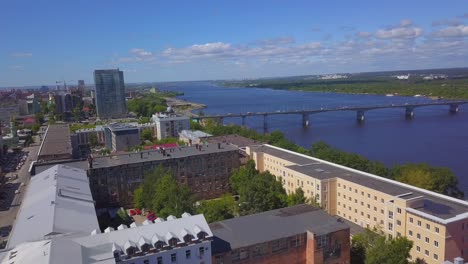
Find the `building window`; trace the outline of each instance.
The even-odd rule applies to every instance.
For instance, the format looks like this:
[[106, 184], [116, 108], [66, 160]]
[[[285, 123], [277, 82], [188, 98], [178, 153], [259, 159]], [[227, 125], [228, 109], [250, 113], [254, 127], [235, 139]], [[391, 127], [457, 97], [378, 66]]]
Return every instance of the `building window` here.
[[397, 213], [400, 214], [401, 214], [402, 211], [401, 208], [397, 208]]
[[411, 230], [409, 230], [409, 236], [412, 236], [413, 235], [413, 231]]
[[340, 197], [340, 192], [338, 192], [338, 197]]
[[288, 241], [287, 238], [282, 238], [284, 239], [279, 239], [271, 242], [271, 244], [272, 252], [274, 253], [287, 249], [288, 245]]
[[435, 232], [438, 233], [439, 233], [439, 227], [435, 227]]
[[364, 196], [364, 192], [361, 192], [361, 195]]
[[411, 216], [409, 219], [410, 224], [411, 223], [413, 223], [413, 218]]
[[203, 250], [205, 250], [204, 247], [199, 247], [199, 256], [204, 256], [205, 251]]
[[429, 231], [430, 229], [430, 224], [426, 224], [426, 227]]
[[157, 264], [163, 264], [163, 262], [162, 257], [157, 257]]
[[391, 223], [388, 224], [388, 229], [389, 231], [393, 231], [393, 224]]
[[219, 256], [215, 256], [215, 264], [222, 264], [224, 263], [223, 256], [221, 255], [217, 255]]
[[377, 211], [377, 209], [374, 205], [374, 209], [373, 207], [374, 211]]
[[255, 257], [257, 257], [265, 255], [268, 253], [268, 243], [265, 243], [255, 246], [252, 252], [252, 256]]
[[417, 222], [418, 227], [419, 226], [421, 226], [421, 221], [419, 219]]
[[369, 193], [367, 194], [368, 198], [370, 198], [370, 194]]
[[384, 214], [384, 210], [382, 208], [381, 210], [381, 214]]
[[425, 255], [428, 256], [429, 256], [430, 252], [429, 254], [429, 250], [425, 250]]
[[401, 226], [401, 221], [399, 220], [397, 220], [397, 225], [400, 226]]
[[417, 239], [421, 239], [421, 236], [418, 232], [417, 235]]
[[175, 254], [171, 254], [171, 262], [176, 262], [177, 260], [176, 254], [174, 253]]
[[435, 254], [433, 255], [435, 260], [438, 260], [438, 256], [439, 255]]
[[344, 195], [343, 196], [346, 200], [346, 195]]
[[143, 264], [149, 264], [149, 260], [145, 260], [144, 259]]
[[186, 259], [190, 259], [191, 257], [191, 250], [186, 250]]
[[367, 204], [367, 208], [370, 209], [370, 204]]
[[434, 246], [436, 247], [440, 246], [439, 245], [438, 241], [434, 241]]
[[382, 203], [384, 203], [384, 199], [382, 197], [381, 202]]
[[393, 219], [393, 212], [391, 211], [389, 211], [388, 216], [388, 218]]
[[425, 237], [425, 241], [426, 243], [430, 243], [430, 239], [427, 237]]
[[326, 248], [328, 245], [329, 236], [327, 235], [323, 235], [319, 236], [316, 236], [315, 238], [317, 245], [317, 249], [324, 248]]
[[354, 200], [357, 205], [357, 199]]
[[420, 252], [421, 248], [420, 250], [420, 246], [417, 246], [416, 248], [417, 252]]
[[399, 232], [397, 232], [397, 237], [401, 237], [401, 233]]
[[377, 200], [377, 196], [374, 196], [374, 200], [378, 201]]

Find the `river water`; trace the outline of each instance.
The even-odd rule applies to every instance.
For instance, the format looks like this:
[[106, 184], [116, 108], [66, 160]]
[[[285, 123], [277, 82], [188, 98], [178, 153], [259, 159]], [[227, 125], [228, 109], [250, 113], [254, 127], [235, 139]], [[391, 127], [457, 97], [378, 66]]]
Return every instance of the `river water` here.
[[[400, 164], [410, 162], [426, 162], [433, 166], [442, 166], [450, 168], [459, 178], [459, 187], [468, 195], [468, 105], [462, 105], [457, 114], [450, 114], [447, 106], [436, 106], [416, 108], [414, 118], [410, 120], [405, 119], [405, 109], [381, 109], [365, 112], [365, 122], [360, 124], [356, 121], [356, 112], [350, 111], [323, 113], [310, 115], [310, 126], [304, 129], [301, 124], [302, 115], [277, 115], [268, 117], [269, 131], [280, 130], [291, 140], [297, 144], [307, 148], [314, 142], [321, 140], [339, 149], [360, 154], [370, 159], [380, 161], [387, 165]], [[208, 105], [203, 111], [207, 114], [212, 114], [313, 109], [329, 107], [356, 106], [426, 102], [431, 100], [423, 97], [408, 97], [372, 95], [359, 95], [278, 90], [257, 88], [233, 88], [219, 87], [207, 82], [195, 82], [191, 83], [177, 83], [160, 85], [159, 89], [185, 92], [179, 98]], [[246, 122], [248, 127], [263, 132], [263, 117], [247, 117]], [[241, 118], [225, 118], [224, 123], [241, 124]]]

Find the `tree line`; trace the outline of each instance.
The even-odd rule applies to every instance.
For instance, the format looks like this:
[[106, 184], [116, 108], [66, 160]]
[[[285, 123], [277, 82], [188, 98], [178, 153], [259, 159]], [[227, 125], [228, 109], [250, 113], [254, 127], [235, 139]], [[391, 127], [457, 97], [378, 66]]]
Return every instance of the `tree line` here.
[[444, 167], [434, 167], [424, 163], [409, 163], [388, 167], [378, 161], [373, 161], [368, 159], [361, 155], [356, 154], [339, 150], [322, 141], [317, 142], [311, 145], [309, 149], [299, 146], [287, 139], [282, 132], [277, 131], [267, 134], [261, 134], [252, 129], [247, 128], [237, 125], [220, 125], [213, 121], [207, 120], [204, 125], [192, 122], [192, 129], [202, 130], [215, 136], [235, 134], [286, 149], [335, 163], [390, 179], [405, 183], [428, 190], [458, 198], [463, 198], [464, 194], [458, 187], [458, 180], [454, 173], [449, 169]]
[[230, 181], [233, 193], [228, 193], [216, 199], [197, 201], [198, 197], [185, 185], [178, 183], [172, 172], [160, 166], [154, 170], [145, 174], [144, 181], [134, 192], [134, 204], [136, 208], [144, 208], [156, 213], [157, 216], [165, 218], [170, 215], [180, 216], [184, 212], [204, 214], [208, 222], [213, 222], [231, 218], [238, 216], [247, 215], [304, 203], [310, 203], [314, 206], [314, 201], [306, 199], [303, 190], [299, 188], [295, 192], [288, 195], [282, 185], [281, 180], [268, 172], [260, 172], [255, 169], [255, 163], [251, 160], [244, 166], [233, 171]]

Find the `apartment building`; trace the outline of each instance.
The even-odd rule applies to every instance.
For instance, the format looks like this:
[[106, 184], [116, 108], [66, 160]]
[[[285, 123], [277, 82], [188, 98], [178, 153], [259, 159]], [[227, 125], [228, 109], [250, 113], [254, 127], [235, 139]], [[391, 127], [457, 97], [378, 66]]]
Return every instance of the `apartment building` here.
[[[86, 170], [90, 181], [91, 190], [97, 207], [120, 206], [133, 205], [133, 191], [143, 182], [145, 173], [154, 170], [160, 165], [170, 170], [179, 182], [186, 185], [201, 199], [208, 199], [218, 197], [223, 194], [230, 191], [229, 178], [233, 169], [240, 167], [240, 154], [238, 148], [226, 143], [199, 145], [166, 149], [153, 150], [96, 157], [87, 161], [85, 160], [67, 162], [65, 165]], [[56, 164], [54, 163], [36, 163], [31, 171], [32, 174], [39, 173]]]
[[247, 147], [247, 152], [255, 162], [258, 170], [263, 171], [268, 171], [280, 179], [288, 193], [292, 193], [299, 187], [303, 189], [307, 197], [313, 197], [329, 214], [339, 216], [363, 227], [378, 228], [391, 237], [405, 236], [414, 243], [411, 253], [411, 259], [422, 259], [428, 263], [440, 263], [446, 260], [452, 260], [456, 257], [468, 258], [468, 202], [439, 194], [332, 163], [269, 145]]
[[350, 227], [342, 221], [334, 218], [323, 211], [308, 205], [303, 204], [295, 206], [260, 213], [217, 222], [210, 224], [210, 228], [213, 233], [212, 250], [212, 261], [217, 264], [242, 263], [268, 263], [272, 264], [293, 263], [321, 264], [323, 263], [346, 264], [350, 263]]
[[135, 126], [119, 123], [113, 123], [108, 125], [104, 127], [105, 140], [105, 144], [107, 149], [111, 150], [112, 152], [123, 151], [128, 151], [132, 148], [136, 146], [140, 145], [140, 140], [139, 129]]
[[156, 125], [156, 136], [158, 140], [163, 139], [169, 137], [179, 137], [179, 133], [184, 130], [190, 130], [190, 118], [186, 116], [177, 115], [172, 113], [157, 113], [152, 115], [152, 120]]

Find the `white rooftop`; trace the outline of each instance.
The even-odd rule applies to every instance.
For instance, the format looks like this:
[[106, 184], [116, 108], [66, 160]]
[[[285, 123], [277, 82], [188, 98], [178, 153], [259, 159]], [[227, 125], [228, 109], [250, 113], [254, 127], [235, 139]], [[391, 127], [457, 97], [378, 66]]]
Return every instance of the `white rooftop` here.
[[91, 193], [87, 176], [85, 171], [80, 169], [69, 167], [65, 165], [57, 165], [49, 169], [32, 177], [28, 187], [10, 237], [8, 243], [8, 247], [13, 247], [27, 241], [35, 241], [45, 239], [50, 235], [75, 233], [82, 234], [88, 234], [95, 229], [99, 229], [98, 223], [95, 211], [94, 202]]

